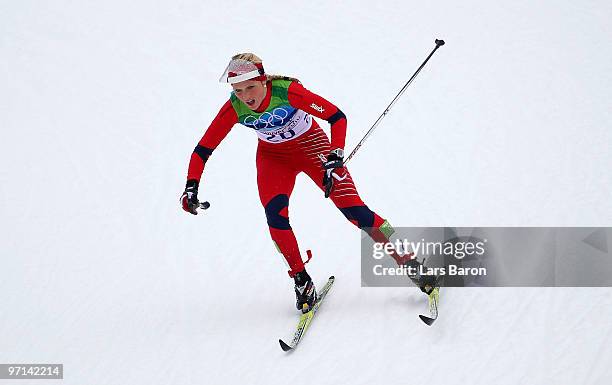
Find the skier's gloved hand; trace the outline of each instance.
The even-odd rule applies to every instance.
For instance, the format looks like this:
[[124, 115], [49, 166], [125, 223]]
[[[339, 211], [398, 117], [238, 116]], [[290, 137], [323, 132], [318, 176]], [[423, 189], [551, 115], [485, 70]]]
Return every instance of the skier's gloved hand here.
[[183, 209], [184, 210], [194, 215], [197, 215], [197, 210], [196, 210], [199, 206], [199, 202], [197, 197], [198, 191], [198, 181], [192, 179], [187, 181], [186, 185], [185, 190], [180, 199], [181, 204]]
[[323, 185], [325, 192], [325, 196], [327, 199], [330, 195], [333, 188], [334, 178], [342, 180], [337, 173], [334, 172], [335, 170], [344, 168], [343, 158], [344, 156], [344, 152], [341, 148], [332, 150], [323, 163], [324, 172], [323, 181], [322, 185]]

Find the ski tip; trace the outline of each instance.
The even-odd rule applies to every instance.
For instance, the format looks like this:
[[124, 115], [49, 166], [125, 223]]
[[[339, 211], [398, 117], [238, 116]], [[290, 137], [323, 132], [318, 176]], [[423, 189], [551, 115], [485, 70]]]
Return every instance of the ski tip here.
[[423, 322], [429, 326], [430, 326], [434, 323], [435, 319], [433, 318], [428, 317], [423, 315], [419, 315], [420, 318]]
[[279, 342], [282, 350], [286, 352], [292, 350], [293, 348], [285, 343], [285, 342], [281, 340], [283, 339], [279, 339]]
[[333, 275], [328, 278], [331, 280], [335, 280], [335, 275], [334, 277]]

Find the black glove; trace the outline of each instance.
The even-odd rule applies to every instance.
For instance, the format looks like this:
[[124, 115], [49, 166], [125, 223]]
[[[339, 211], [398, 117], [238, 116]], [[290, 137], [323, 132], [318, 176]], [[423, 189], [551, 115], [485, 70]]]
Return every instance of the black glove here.
[[180, 199], [181, 204], [183, 209], [184, 210], [194, 215], [198, 215], [196, 210], [199, 206], [199, 202], [197, 197], [198, 191], [198, 186], [199, 184], [197, 180], [187, 180], [185, 190]]
[[337, 169], [341, 169], [344, 167], [343, 160], [344, 153], [342, 149], [333, 149], [323, 163], [324, 172], [323, 181], [322, 185], [323, 185], [325, 193], [325, 197], [328, 198], [332, 192], [334, 176], [338, 176], [333, 172]]

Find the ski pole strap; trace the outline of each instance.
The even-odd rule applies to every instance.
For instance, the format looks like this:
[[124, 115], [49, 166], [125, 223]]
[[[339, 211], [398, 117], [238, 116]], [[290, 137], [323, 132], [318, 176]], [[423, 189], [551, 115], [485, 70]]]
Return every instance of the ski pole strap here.
[[348, 156], [344, 162], [344, 164], [348, 163], [360, 148], [382, 119], [390, 110], [395, 103], [401, 96], [408, 87], [416, 77], [429, 60], [437, 50], [440, 47], [446, 43], [442, 40], [436, 39], [435, 42], [436, 46], [428, 56], [402, 88], [383, 112], [377, 119], [364, 136]]
[[304, 263], [304, 265], [308, 263], [312, 258], [312, 254], [311, 250], [306, 250], [307, 255], [307, 259]]

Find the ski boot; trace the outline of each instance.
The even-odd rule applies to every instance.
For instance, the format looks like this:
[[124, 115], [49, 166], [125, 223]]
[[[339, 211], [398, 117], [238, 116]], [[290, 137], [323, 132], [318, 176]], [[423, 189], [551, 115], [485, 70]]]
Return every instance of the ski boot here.
[[415, 259], [410, 259], [404, 263], [403, 266], [410, 267], [417, 271], [415, 274], [409, 276], [413, 283], [425, 294], [429, 295], [436, 289], [440, 286], [441, 277], [434, 275], [424, 275], [420, 274], [422, 264]]
[[307, 313], [314, 305], [317, 299], [317, 295], [316, 290], [311, 278], [308, 274], [305, 269], [300, 272], [295, 274], [294, 279], [295, 283], [296, 305], [297, 309], [303, 313]]

